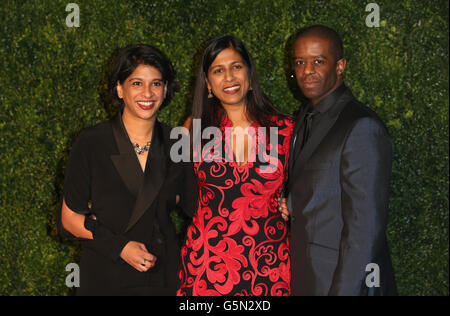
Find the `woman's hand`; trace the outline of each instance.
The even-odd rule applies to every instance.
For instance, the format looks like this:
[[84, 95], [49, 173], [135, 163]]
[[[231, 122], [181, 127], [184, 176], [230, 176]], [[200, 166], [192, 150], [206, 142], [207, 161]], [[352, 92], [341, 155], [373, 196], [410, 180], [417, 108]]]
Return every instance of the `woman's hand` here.
[[287, 203], [287, 199], [285, 198], [278, 198], [279, 203], [278, 208], [281, 213], [282, 217], [285, 221], [289, 221], [290, 211], [288, 208]]
[[120, 256], [123, 260], [129, 264], [139, 272], [145, 272], [154, 267], [157, 259], [155, 256], [148, 252], [144, 244], [134, 241], [129, 241], [123, 249]]

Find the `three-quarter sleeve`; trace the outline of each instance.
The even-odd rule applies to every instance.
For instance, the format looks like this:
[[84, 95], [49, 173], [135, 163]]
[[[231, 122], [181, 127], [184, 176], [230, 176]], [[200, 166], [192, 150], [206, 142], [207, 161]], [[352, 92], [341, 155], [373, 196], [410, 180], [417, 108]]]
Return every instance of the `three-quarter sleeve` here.
[[89, 150], [88, 144], [83, 133], [81, 133], [75, 142], [70, 153], [65, 172], [65, 176], [63, 192], [63, 196], [68, 207], [73, 211], [85, 215], [89, 213], [90, 187], [91, 180], [89, 162], [88, 156]]
[[77, 238], [65, 229], [62, 224], [60, 210], [58, 216], [58, 227], [61, 235], [66, 238], [82, 241], [83, 245], [113, 260], [118, 260], [122, 250], [129, 241], [127, 237], [123, 235], [114, 233], [107, 227], [97, 220], [93, 220], [88, 217], [91, 212], [89, 205], [91, 198], [91, 185], [92, 167], [90, 163], [89, 155], [93, 152], [89, 145], [87, 136], [82, 132], [75, 142], [70, 153], [65, 172], [65, 176], [63, 192], [63, 197], [69, 209], [75, 212], [86, 216], [84, 227], [93, 233], [93, 240], [88, 240], [81, 238]]
[[67, 239], [76, 240], [80, 240], [65, 229], [62, 224], [61, 213], [64, 198], [67, 206], [73, 211], [85, 215], [89, 213], [90, 187], [89, 165], [87, 157], [88, 147], [84, 139], [83, 133], [81, 133], [76, 140], [72, 147], [66, 167], [65, 171], [65, 175], [62, 198], [61, 196], [59, 211], [57, 213], [57, 227], [60, 235]]

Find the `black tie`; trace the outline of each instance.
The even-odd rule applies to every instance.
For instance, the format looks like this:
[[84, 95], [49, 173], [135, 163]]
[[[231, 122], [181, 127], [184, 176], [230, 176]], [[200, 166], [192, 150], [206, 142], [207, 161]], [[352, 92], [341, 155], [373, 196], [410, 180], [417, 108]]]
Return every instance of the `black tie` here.
[[313, 109], [311, 109], [306, 113], [305, 120], [305, 125], [302, 143], [301, 144], [300, 150], [302, 150], [306, 144], [310, 136], [312, 128], [313, 118], [317, 113], [318, 112]]
[[294, 153], [294, 157], [297, 157], [300, 151], [302, 150], [309, 138], [311, 133], [313, 118], [318, 112], [313, 108], [310, 108], [306, 114], [304, 120], [304, 125], [302, 129], [301, 127], [299, 134], [297, 135], [297, 139], [295, 142]]

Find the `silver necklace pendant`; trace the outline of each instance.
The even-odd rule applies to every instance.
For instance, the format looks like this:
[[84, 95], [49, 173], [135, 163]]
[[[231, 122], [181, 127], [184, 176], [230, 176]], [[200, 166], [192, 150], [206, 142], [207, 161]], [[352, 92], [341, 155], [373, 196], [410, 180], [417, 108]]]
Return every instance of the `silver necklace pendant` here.
[[132, 143], [135, 151], [137, 155], [140, 155], [149, 150], [151, 142], [150, 140], [145, 146], [138, 146], [140, 145], [134, 142]]

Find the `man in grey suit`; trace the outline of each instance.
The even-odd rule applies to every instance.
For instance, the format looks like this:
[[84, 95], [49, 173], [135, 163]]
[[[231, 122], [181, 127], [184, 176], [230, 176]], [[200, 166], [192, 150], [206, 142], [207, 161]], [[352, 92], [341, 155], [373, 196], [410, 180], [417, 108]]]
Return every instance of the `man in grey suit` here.
[[376, 113], [355, 99], [350, 90], [344, 85], [342, 75], [346, 66], [341, 39], [335, 31], [325, 26], [312, 26], [298, 32], [294, 47], [295, 74], [299, 88], [311, 102], [300, 111], [292, 137], [289, 166], [289, 176], [286, 191], [288, 208], [291, 212], [291, 243], [292, 295], [396, 295], [397, 291], [386, 236], [389, 188], [393, 149], [391, 139], [385, 126]]

